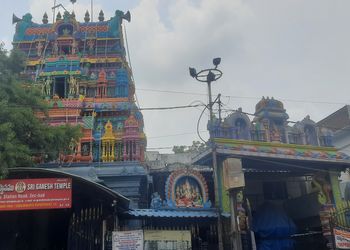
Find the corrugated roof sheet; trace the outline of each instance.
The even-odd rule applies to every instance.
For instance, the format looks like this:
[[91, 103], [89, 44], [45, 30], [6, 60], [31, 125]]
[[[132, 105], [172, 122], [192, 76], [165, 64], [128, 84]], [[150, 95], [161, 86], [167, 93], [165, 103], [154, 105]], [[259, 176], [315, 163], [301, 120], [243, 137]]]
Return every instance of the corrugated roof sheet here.
[[[132, 216], [137, 217], [148, 217], [169, 218], [217, 218], [218, 214], [216, 210], [214, 209], [208, 209], [204, 210], [200, 209], [150, 209], [133, 209], [131, 210], [125, 212], [125, 213]], [[230, 215], [224, 214], [222, 215], [226, 217]]]

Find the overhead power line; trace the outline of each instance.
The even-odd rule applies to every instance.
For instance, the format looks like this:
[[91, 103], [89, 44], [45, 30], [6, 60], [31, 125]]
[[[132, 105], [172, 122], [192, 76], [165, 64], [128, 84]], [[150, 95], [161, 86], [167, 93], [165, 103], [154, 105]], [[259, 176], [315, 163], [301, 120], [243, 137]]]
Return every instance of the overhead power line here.
[[[169, 137], [179, 136], [186, 135], [192, 135], [198, 133], [196, 132], [184, 132], [186, 133], [181, 133], [173, 134], [165, 135], [157, 136], [147, 137], [147, 140], [152, 139], [164, 138]], [[206, 130], [201, 130], [203, 131], [199, 131], [202, 132], [209, 132]]]
[[[341, 102], [321, 101], [317, 101], [303, 100], [284, 98], [278, 98], [278, 100], [290, 102], [303, 103], [318, 104], [337, 105], [345, 105], [350, 102], [350, 100], [347, 102]], [[178, 94], [194, 95], [199, 96], [207, 96], [207, 93], [189, 92], [178, 91], [168, 90], [151, 89], [145, 88], [137, 88], [137, 91], [141, 90], [142, 91], [157, 92], [161, 93]], [[244, 96], [225, 95], [221, 95], [221, 97], [230, 98], [241, 99], [245, 99], [260, 100], [261, 98], [262, 97]]]
[[[192, 105], [185, 105], [177, 106], [159, 107], [151, 107], [141, 108], [137, 108], [137, 110], [145, 111], [150, 110], [164, 110], [179, 109], [192, 108], [206, 106], [203, 104], [194, 104]], [[42, 106], [30, 105], [22, 105], [12, 104], [8, 105], [5, 104], [4, 106], [12, 108], [26, 108], [39, 109], [43, 109], [43, 107]], [[81, 107], [65, 107], [63, 108], [56, 108], [59, 109], [81, 109]], [[104, 108], [100, 110], [113, 110], [118, 111], [114, 108], [112, 109]], [[131, 110], [133, 110], [132, 108]]]
[[162, 110], [179, 109], [190, 108], [195, 107], [206, 106], [202, 104], [196, 104], [194, 105], [188, 105], [178, 106], [162, 107], [146, 108], [141, 108], [138, 110]]
[[174, 146], [169, 146], [165, 147], [147, 147], [147, 150], [164, 149], [173, 149]]
[[[190, 108], [205, 107], [201, 113], [201, 117], [206, 109], [206, 105], [199, 103], [201, 104], [183, 105], [179, 106], [157, 107], [153, 107], [139, 108], [134, 110], [147, 111], [166, 110], [170, 110], [183, 109]], [[46, 111], [51, 108], [46, 108], [46, 109], [41, 106], [37, 105], [19, 105], [13, 104], [7, 105], [9, 104], [3, 103], [5, 107], [13, 108], [17, 108], [24, 109], [22, 108], [31, 109], [44, 110]], [[226, 108], [222, 109], [221, 110], [228, 113], [237, 112], [248, 115], [248, 116], [257, 117], [256, 115], [251, 113], [240, 111], [236, 109], [227, 108], [225, 109]], [[323, 126], [325, 125], [319, 126], [316, 122], [315, 126], [318, 127], [323, 128], [327, 128], [333, 130], [339, 130], [341, 129], [333, 127], [327, 126]], [[66, 107], [62, 108], [57, 108], [62, 110], [67, 109], [65, 110], [72, 109], [79, 109], [82, 107]], [[295, 123], [293, 124], [300, 122], [300, 121], [287, 120], [288, 123]], [[101, 109], [103, 110], [118, 111], [114, 108], [112, 109], [105, 108]], [[344, 128], [341, 130], [350, 130], [350, 128]], [[133, 112], [134, 109], [129, 110]], [[197, 126], [199, 126], [198, 121], [197, 122]]]

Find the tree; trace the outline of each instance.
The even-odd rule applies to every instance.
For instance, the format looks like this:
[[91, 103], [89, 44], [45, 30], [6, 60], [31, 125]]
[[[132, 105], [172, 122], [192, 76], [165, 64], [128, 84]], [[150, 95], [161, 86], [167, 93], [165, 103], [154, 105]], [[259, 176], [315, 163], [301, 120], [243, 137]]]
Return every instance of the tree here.
[[202, 142], [197, 141], [193, 141], [191, 146], [179, 145], [181, 146], [173, 146], [173, 147], [172, 151], [176, 154], [181, 153], [193, 153], [197, 152], [198, 153], [204, 150], [206, 146], [206, 144]]
[[187, 151], [188, 146], [182, 145], [180, 146], [173, 146], [173, 147], [172, 151], [176, 154], [183, 153], [185, 153], [186, 149]]
[[34, 164], [33, 160], [36, 156], [45, 161], [51, 161], [57, 159], [61, 152], [68, 153], [70, 149], [69, 146], [72, 140], [78, 140], [80, 133], [80, 128], [66, 125], [57, 127], [52, 127], [46, 124], [35, 116], [35, 112], [40, 111], [45, 112], [47, 108], [38, 90], [32, 86], [24, 85], [23, 81], [19, 80], [19, 74], [23, 68], [23, 55], [18, 51], [14, 50], [9, 53], [0, 44], [0, 178], [6, 176], [8, 168], [30, 166]]

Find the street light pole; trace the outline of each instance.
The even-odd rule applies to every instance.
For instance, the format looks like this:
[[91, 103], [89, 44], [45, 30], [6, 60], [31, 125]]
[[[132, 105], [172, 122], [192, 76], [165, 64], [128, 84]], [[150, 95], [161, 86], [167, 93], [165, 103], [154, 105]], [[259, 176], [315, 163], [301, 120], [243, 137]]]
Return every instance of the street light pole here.
[[[214, 68], [201, 70], [198, 74], [194, 68], [189, 68], [190, 75], [198, 81], [207, 83], [208, 89], [209, 105], [210, 120], [209, 118], [210, 124], [210, 128], [213, 124], [213, 106], [211, 88], [211, 83], [217, 80], [222, 77], [222, 71], [217, 68], [221, 61], [220, 57], [213, 59]], [[215, 201], [215, 205], [217, 209], [218, 213], [217, 229], [218, 231], [218, 249], [223, 250], [223, 231], [221, 213], [221, 196], [219, 193], [219, 180], [217, 162], [216, 150], [216, 146], [209, 130], [210, 136], [210, 144], [212, 152], [213, 163], [214, 181]]]

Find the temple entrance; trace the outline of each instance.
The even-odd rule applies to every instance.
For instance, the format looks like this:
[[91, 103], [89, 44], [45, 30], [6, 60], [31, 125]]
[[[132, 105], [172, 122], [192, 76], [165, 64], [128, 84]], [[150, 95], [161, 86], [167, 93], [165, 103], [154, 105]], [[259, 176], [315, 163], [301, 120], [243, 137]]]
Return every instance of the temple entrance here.
[[69, 223], [70, 209], [57, 209], [53, 210], [39, 210], [35, 211], [31, 210], [27, 211], [17, 211], [1, 212], [0, 221], [0, 233], [2, 236], [0, 242], [0, 249], [18, 249], [25, 250], [36, 249], [41, 250], [46, 249], [50, 249], [54, 250], [59, 249], [66, 249], [67, 235], [68, 237], [67, 230]]
[[60, 97], [58, 98], [65, 98], [66, 96], [66, 78], [64, 77], [57, 77], [55, 78], [54, 87], [54, 92], [52, 92]]
[[102, 207], [96, 207], [81, 210], [80, 213], [74, 214], [72, 215], [69, 223], [68, 242], [67, 250], [86, 249], [102, 249], [104, 237], [102, 239], [101, 235], [103, 235], [103, 214]]

